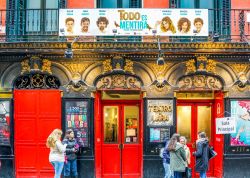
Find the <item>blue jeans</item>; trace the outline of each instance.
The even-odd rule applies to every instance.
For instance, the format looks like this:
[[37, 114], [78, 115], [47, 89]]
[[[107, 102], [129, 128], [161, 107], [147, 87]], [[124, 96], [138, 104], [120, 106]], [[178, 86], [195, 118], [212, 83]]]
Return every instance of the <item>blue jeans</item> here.
[[64, 164], [64, 162], [53, 161], [52, 163], [51, 161], [52, 166], [54, 167], [55, 173], [54, 178], [60, 178], [63, 168]]
[[72, 172], [72, 176], [76, 176], [78, 175], [77, 170], [77, 161], [76, 159], [74, 160], [67, 160], [67, 163], [65, 163], [64, 170], [64, 176], [71, 176], [71, 172]]
[[164, 178], [172, 178], [172, 172], [170, 168], [170, 164], [166, 163], [163, 163], [164, 171], [165, 169], [165, 174]]
[[206, 178], [206, 172], [204, 171], [205, 172], [200, 172], [200, 178]]
[[183, 172], [178, 172], [174, 171], [174, 178], [182, 178], [183, 176]]

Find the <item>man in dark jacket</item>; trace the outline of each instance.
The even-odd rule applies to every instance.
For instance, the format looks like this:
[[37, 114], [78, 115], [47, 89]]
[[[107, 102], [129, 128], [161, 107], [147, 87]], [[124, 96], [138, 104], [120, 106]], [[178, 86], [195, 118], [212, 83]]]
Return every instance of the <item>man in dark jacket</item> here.
[[205, 132], [199, 132], [198, 135], [198, 140], [196, 142], [196, 148], [197, 148], [196, 152], [193, 152], [193, 155], [197, 157], [196, 158], [195, 171], [200, 173], [200, 178], [206, 178], [206, 173], [208, 169], [209, 159], [208, 154], [209, 156], [209, 143], [207, 138]]

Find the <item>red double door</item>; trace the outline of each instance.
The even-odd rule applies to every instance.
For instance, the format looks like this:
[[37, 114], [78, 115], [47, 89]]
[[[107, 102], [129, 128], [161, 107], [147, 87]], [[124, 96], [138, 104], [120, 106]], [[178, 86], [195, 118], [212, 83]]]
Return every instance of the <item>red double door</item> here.
[[46, 140], [49, 134], [56, 128], [61, 128], [61, 95], [59, 90], [15, 90], [14, 93], [14, 141], [15, 163], [16, 177], [28, 177], [26, 178], [35, 177], [41, 177], [52, 178], [54, 174], [52, 167], [48, 160], [49, 152], [50, 151], [46, 146]]
[[[213, 101], [209, 102], [204, 101], [206, 102], [194, 102], [190, 103], [186, 102], [179, 102], [177, 105], [177, 131], [181, 136], [185, 136], [187, 140], [187, 146], [189, 147], [191, 154], [191, 162], [190, 167], [192, 168], [194, 177], [199, 177], [197, 173], [193, 172], [195, 171], [195, 158], [196, 157], [192, 156], [192, 152], [196, 151], [196, 143], [198, 132], [201, 131], [205, 132], [207, 137], [209, 141], [209, 145], [212, 146], [214, 145], [215, 133], [215, 124], [214, 103]], [[211, 160], [209, 164], [209, 169], [207, 173], [208, 176], [214, 176], [214, 160]]]
[[101, 125], [102, 129], [101, 152], [101, 178], [113, 178], [117, 177], [128, 178], [138, 178], [142, 177], [142, 137], [141, 128], [140, 105], [137, 103], [129, 103], [123, 104], [115, 102], [119, 104], [111, 103], [103, 103], [102, 108], [102, 114]]

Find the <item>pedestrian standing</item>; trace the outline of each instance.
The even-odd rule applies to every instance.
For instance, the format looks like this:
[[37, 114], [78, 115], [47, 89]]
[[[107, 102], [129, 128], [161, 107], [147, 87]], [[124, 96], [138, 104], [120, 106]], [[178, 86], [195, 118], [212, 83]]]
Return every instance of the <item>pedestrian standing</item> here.
[[182, 136], [180, 138], [180, 143], [182, 144], [186, 154], [186, 160], [187, 158], [186, 163], [186, 167], [184, 175], [185, 178], [187, 178], [191, 177], [191, 169], [188, 167], [190, 163], [191, 156], [189, 147], [186, 145], [187, 139], [186, 141], [186, 137]]
[[64, 144], [64, 146], [61, 142], [62, 131], [60, 129], [56, 129], [48, 136], [46, 144], [47, 147], [50, 148], [49, 161], [52, 165], [55, 171], [55, 173], [54, 178], [60, 178], [63, 169], [65, 158], [65, 153], [67, 144]]
[[170, 168], [174, 173], [174, 178], [181, 178], [184, 176], [182, 176], [185, 171], [186, 163], [186, 154], [182, 144], [179, 143], [180, 139], [180, 135], [178, 134], [173, 134], [173, 135], [170, 140], [168, 144], [167, 148], [170, 153]]
[[209, 143], [207, 138], [206, 137], [206, 133], [204, 132], [199, 132], [198, 135], [198, 140], [196, 142], [196, 148], [197, 148], [196, 152], [193, 152], [193, 154], [196, 158], [195, 169], [196, 172], [199, 172], [200, 176], [200, 178], [206, 178], [206, 173], [208, 169], [209, 161]]
[[67, 144], [66, 151], [66, 159], [64, 167], [64, 178], [70, 178], [72, 174], [72, 178], [77, 178], [78, 175], [77, 170], [77, 157], [76, 153], [77, 153], [79, 149], [79, 145], [78, 145], [76, 140], [74, 136], [74, 131], [71, 129], [70, 129], [66, 131], [65, 137], [63, 141], [63, 144]]
[[168, 150], [167, 149], [168, 143], [169, 141], [167, 140], [164, 148], [163, 155], [163, 166], [165, 171], [165, 175], [164, 178], [171, 178], [172, 176], [172, 172], [170, 168], [170, 154]]

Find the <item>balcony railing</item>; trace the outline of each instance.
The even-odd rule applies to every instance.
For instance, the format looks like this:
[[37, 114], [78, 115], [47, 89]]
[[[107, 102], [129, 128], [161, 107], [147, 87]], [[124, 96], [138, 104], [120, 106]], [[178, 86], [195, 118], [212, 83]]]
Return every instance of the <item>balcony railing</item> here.
[[[27, 9], [25, 10], [0, 10], [0, 42], [23, 42], [28, 41], [32, 42], [41, 41], [52, 41], [56, 42], [61, 41], [68, 41], [67, 37], [58, 37], [59, 9]], [[205, 42], [209, 41], [230, 42], [250, 42], [250, 22], [247, 22], [247, 14], [250, 14], [250, 9], [209, 9], [209, 37], [194, 37], [190, 36], [186, 37], [160, 37], [162, 42]], [[128, 36], [110, 37], [96, 37], [80, 37], [79, 39], [82, 41], [93, 41], [128, 42], [148, 42], [154, 40], [155, 37], [140, 37], [136, 36], [134, 37]]]

